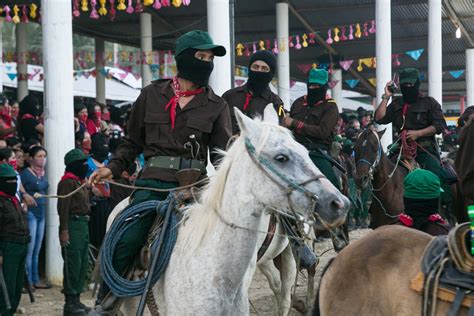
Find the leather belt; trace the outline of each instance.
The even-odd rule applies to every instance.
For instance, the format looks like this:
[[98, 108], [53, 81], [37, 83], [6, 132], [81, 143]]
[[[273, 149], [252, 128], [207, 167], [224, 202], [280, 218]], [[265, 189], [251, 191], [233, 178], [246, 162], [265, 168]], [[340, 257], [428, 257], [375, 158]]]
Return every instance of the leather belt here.
[[177, 170], [176, 171], [184, 169], [197, 169], [201, 171], [201, 173], [206, 174], [206, 165], [203, 161], [192, 159], [185, 158], [181, 157], [165, 156], [153, 156], [147, 160], [146, 167], [150, 167], [166, 169]]

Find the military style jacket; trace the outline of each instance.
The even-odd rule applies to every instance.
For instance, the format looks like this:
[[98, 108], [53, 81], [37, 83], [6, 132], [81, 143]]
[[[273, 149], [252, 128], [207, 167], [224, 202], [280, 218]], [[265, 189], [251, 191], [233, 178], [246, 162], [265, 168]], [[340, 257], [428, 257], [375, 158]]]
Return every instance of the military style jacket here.
[[[228, 106], [223, 99], [215, 95], [211, 88], [206, 87], [204, 92], [195, 96], [182, 110], [178, 104], [176, 108], [175, 125], [172, 129], [170, 111], [165, 108], [175, 95], [173, 89], [171, 80], [158, 80], [143, 89], [134, 105], [127, 125], [128, 133], [123, 142], [118, 148], [115, 156], [110, 162], [108, 166], [111, 170], [115, 178], [120, 177], [121, 172], [134, 162], [137, 155], [143, 152], [146, 161], [153, 156], [162, 156], [179, 157], [193, 159], [190, 149], [185, 148], [185, 144], [189, 141], [192, 134], [200, 146], [199, 159], [207, 163], [209, 149], [211, 162], [215, 163], [218, 157], [214, 149], [225, 149], [231, 134], [231, 120]], [[172, 182], [178, 182], [175, 176], [176, 170], [154, 167], [147, 167], [142, 171], [141, 179], [155, 179]]]
[[240, 132], [234, 113], [234, 107], [238, 108], [243, 113], [252, 118], [258, 116], [263, 117], [263, 113], [266, 106], [270, 103], [272, 103], [281, 121], [285, 114], [284, 107], [282, 100], [268, 88], [260, 95], [258, 96], [253, 95], [246, 85], [245, 85], [231, 89], [224, 93], [223, 97], [226, 101], [230, 108], [230, 112], [232, 121], [232, 132], [234, 135]]
[[4, 241], [20, 243], [29, 243], [30, 239], [27, 216], [27, 213], [23, 211], [19, 201], [15, 198], [0, 197], [0, 241]]
[[290, 127], [294, 132], [296, 140], [302, 144], [310, 150], [314, 147], [327, 150], [332, 142], [333, 140], [333, 131], [339, 119], [339, 114], [336, 102], [332, 99], [328, 99], [320, 101], [314, 105], [308, 105], [306, 101], [306, 96], [303, 96], [294, 101], [290, 111], [290, 117], [294, 119], [292, 124]]
[[474, 205], [474, 160], [473, 156], [474, 140], [474, 121], [462, 128], [459, 139], [460, 148], [456, 156], [455, 166], [458, 174], [460, 187], [461, 187], [461, 192], [467, 205]]
[[[64, 230], [68, 230], [68, 222], [71, 217], [75, 215], [83, 216], [84, 215], [88, 215], [90, 212], [90, 201], [88, 189], [87, 190], [84, 186], [80, 191], [73, 195], [69, 197], [62, 199], [58, 199], [57, 206], [59, 217], [60, 226], [59, 227], [60, 231]], [[81, 182], [77, 180], [73, 179], [64, 179], [59, 182], [57, 190], [58, 195], [67, 195], [81, 186]]]

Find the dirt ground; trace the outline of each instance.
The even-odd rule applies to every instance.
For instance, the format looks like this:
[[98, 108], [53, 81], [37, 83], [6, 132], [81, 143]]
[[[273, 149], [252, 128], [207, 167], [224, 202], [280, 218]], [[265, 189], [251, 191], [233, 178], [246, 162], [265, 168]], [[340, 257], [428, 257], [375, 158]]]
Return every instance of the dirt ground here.
[[[64, 299], [59, 287], [54, 287], [53, 289], [47, 290], [36, 290], [35, 295], [36, 303], [30, 303], [28, 295], [24, 294], [16, 315], [54, 316], [58, 316], [62, 315], [62, 308], [64, 303]], [[251, 301], [251, 306], [250, 311], [252, 315], [263, 315], [268, 316], [273, 315], [277, 315], [276, 306], [276, 300], [271, 290], [265, 277], [257, 270], [250, 288], [249, 296]], [[337, 254], [332, 250], [332, 244], [329, 239], [325, 239], [317, 245], [317, 251], [318, 255], [324, 253], [320, 259], [317, 269], [317, 273], [315, 282], [317, 287], [321, 273], [330, 258]], [[298, 299], [306, 300], [306, 294], [307, 282], [306, 275], [299, 274], [296, 293]], [[355, 230], [350, 233], [350, 240], [355, 240], [366, 234], [369, 230]], [[82, 295], [82, 302], [89, 306], [93, 306], [94, 300], [91, 296], [91, 292], [87, 292]], [[293, 309], [294, 315], [300, 315], [300, 314]]]

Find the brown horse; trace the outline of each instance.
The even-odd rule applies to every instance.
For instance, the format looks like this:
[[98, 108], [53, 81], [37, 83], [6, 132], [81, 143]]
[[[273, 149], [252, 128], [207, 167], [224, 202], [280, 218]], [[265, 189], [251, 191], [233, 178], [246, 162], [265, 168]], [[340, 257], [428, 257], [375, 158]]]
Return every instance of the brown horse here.
[[[410, 284], [419, 271], [421, 259], [425, 248], [433, 237], [420, 231], [397, 225], [391, 225], [379, 228], [344, 248], [332, 262], [322, 277], [319, 291], [314, 307], [313, 316], [320, 315], [412, 315], [420, 314], [422, 309], [422, 297], [410, 288]], [[451, 305], [438, 299], [436, 315], [447, 315]], [[458, 315], [468, 315], [468, 309], [463, 307]]]
[[403, 180], [408, 171], [398, 164], [396, 165], [389, 159], [383, 151], [380, 140], [385, 131], [377, 132], [375, 129], [369, 128], [362, 132], [359, 136], [354, 147], [356, 169], [355, 180], [356, 184], [359, 189], [364, 189], [368, 187], [372, 192], [373, 199], [369, 211], [371, 216], [370, 223], [370, 227], [374, 229], [383, 225], [392, 224], [396, 222], [399, 214], [403, 212], [404, 208], [403, 201]]

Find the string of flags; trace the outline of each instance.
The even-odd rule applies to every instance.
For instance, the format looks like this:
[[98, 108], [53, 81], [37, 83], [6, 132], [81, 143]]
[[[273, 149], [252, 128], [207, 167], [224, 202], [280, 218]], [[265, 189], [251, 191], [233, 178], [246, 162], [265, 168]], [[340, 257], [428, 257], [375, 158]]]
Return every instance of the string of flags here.
[[[72, 14], [75, 19], [83, 15], [87, 15], [92, 19], [98, 19], [102, 16], [109, 16], [110, 20], [114, 21], [117, 11], [123, 11], [129, 14], [144, 12], [145, 7], [151, 7], [158, 10], [164, 7], [173, 7], [178, 8], [182, 6], [189, 6], [192, 0], [73, 0], [72, 5], [73, 10]], [[30, 19], [39, 20], [41, 15], [41, 11], [35, 3], [30, 4], [16, 4], [11, 7], [7, 5], [0, 7], [0, 14], [4, 17], [6, 22], [21, 23], [19, 22], [28, 23]]]
[[[286, 51], [287, 47], [298, 50], [309, 47], [316, 44], [316, 34], [320, 34], [320, 32], [313, 33], [308, 33], [293, 35], [279, 42], [277, 39], [262, 39], [251, 42], [243, 43], [238, 43], [235, 48], [237, 56], [244, 56], [248, 57], [258, 50], [270, 50], [275, 54]], [[372, 34], [376, 33], [375, 19], [368, 21], [333, 27], [327, 30], [327, 36], [326, 43], [330, 45], [342, 41], [349, 41], [366, 37]]]

